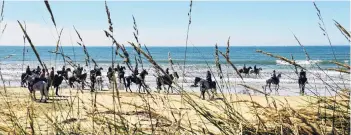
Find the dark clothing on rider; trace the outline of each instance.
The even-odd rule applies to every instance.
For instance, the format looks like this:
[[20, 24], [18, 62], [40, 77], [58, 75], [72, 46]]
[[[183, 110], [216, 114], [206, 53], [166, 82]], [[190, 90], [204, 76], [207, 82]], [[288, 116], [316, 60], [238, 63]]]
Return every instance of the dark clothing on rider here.
[[254, 67], [254, 71], [258, 70], [257, 69], [255, 64]]
[[300, 78], [306, 78], [306, 72], [305, 71], [301, 71], [300, 74]]
[[137, 76], [139, 73], [138, 74], [138, 69], [136, 67], [133, 72], [133, 76]]
[[31, 72], [29, 67], [27, 67], [26, 72], [27, 75], [31, 75]]
[[38, 74], [41, 74], [41, 68], [38, 66], [36, 70], [37, 75]]
[[207, 72], [206, 79], [208, 82], [212, 82], [211, 73], [209, 72]]
[[97, 69], [96, 72], [96, 76], [101, 76], [101, 74], [102, 74], [100, 69]]
[[53, 80], [54, 76], [54, 70], [51, 70], [50, 74], [49, 75], [51, 80]]
[[165, 72], [167, 73], [165, 74], [169, 74], [169, 69], [167, 68]]

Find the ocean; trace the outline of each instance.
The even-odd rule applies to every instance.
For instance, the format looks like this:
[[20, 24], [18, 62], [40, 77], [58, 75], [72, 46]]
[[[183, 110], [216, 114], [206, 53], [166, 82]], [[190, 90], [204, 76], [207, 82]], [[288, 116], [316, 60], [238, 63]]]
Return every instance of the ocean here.
[[[260, 50], [277, 55], [283, 56], [290, 59], [292, 55], [297, 63], [309, 69], [311, 73], [319, 72], [316, 64], [323, 69], [338, 67], [328, 61], [336, 61], [350, 64], [350, 46], [333, 46], [333, 49], [329, 46], [306, 46], [305, 48], [311, 58], [310, 62], [306, 60], [306, 56], [303, 50], [300, 46], [232, 46], [230, 49], [230, 59], [238, 68], [242, 68], [244, 65], [253, 67], [255, 65], [259, 68], [263, 68], [261, 76], [257, 77], [251, 75], [245, 79], [252, 82], [257, 81], [263, 83], [270, 77], [272, 70], [283, 73], [282, 83], [295, 83], [294, 67], [287, 63], [257, 52], [255, 50]], [[12, 82], [7, 85], [19, 86], [20, 74], [24, 72], [27, 65], [34, 68], [40, 64], [30, 46], [0, 46], [0, 55], [1, 71], [5, 81]], [[214, 62], [215, 58], [214, 54], [215, 50], [214, 46], [210, 47], [187, 47], [185, 78], [190, 86], [194, 76], [205, 77], [206, 71], [210, 69], [216, 74], [217, 71]], [[181, 76], [184, 59], [185, 47], [165, 47], [148, 47], [153, 59], [164, 68], [169, 67], [168, 54], [169, 52], [175, 65], [175, 69]], [[87, 47], [90, 57], [94, 59], [98, 65], [105, 69], [102, 75], [105, 75], [107, 69], [111, 64], [112, 55], [111, 46], [106, 46], [102, 47]], [[55, 46], [37, 46], [36, 48], [42, 60], [46, 64], [48, 68], [53, 67], [61, 69], [63, 62], [61, 55], [56, 55], [48, 52], [55, 50]], [[70, 56], [72, 60], [81, 65], [85, 65], [85, 55], [81, 46], [64, 46], [63, 49], [64, 54]], [[227, 65], [224, 58], [220, 55], [220, 60], [225, 74], [228, 76], [229, 80], [238, 81], [238, 76], [234, 73], [232, 68]], [[149, 62], [143, 57], [143, 66], [150, 71], [147, 80], [151, 83], [155, 83], [155, 73]], [[129, 53], [131, 62], [133, 66], [135, 65], [134, 58], [138, 54], [130, 47], [125, 47]], [[337, 79], [340, 73], [329, 71], [328, 74], [334, 74]], [[122, 63], [121, 57], [116, 57], [115, 63]], [[226, 47], [219, 47], [219, 50], [225, 53]], [[107, 77], [104, 78], [106, 83]], [[11, 57], [4, 59], [10, 55]], [[131, 74], [128, 70], [127, 73]], [[335, 58], [333, 54], [334, 50]]]

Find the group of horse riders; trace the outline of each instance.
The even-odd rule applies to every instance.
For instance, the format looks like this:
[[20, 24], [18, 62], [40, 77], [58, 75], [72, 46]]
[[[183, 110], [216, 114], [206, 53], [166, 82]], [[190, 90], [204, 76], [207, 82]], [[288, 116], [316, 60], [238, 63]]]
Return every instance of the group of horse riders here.
[[[56, 75], [54, 71], [54, 67], [52, 67], [50, 73], [49, 73], [47, 69], [42, 69], [38, 66], [36, 70], [31, 71], [28, 65], [26, 71], [22, 76], [27, 76], [35, 74], [35, 78], [33, 82], [28, 83], [28, 88], [32, 93], [33, 89], [33, 84], [39, 81], [43, 81], [49, 84], [46, 88], [48, 90], [52, 83], [56, 90], [56, 95], [58, 95], [58, 87], [61, 83], [63, 79], [67, 79], [71, 87], [73, 87], [72, 83], [76, 81], [82, 84], [82, 88], [84, 89], [84, 82], [86, 77], [86, 73], [83, 73], [83, 68], [78, 63], [78, 67], [73, 71], [73, 74], [67, 75], [71, 72], [70, 67], [66, 69], [64, 65], [61, 71], [57, 71]], [[107, 76], [111, 85], [113, 69], [118, 73], [117, 78], [119, 78], [119, 82], [124, 84], [127, 91], [128, 87], [131, 93], [130, 85], [132, 82], [139, 85], [139, 93], [142, 86], [148, 87], [145, 83], [145, 77], [148, 73], [145, 69], [139, 74], [138, 68], [136, 66], [132, 72], [132, 75], [126, 77], [124, 76], [126, 67], [117, 65], [117, 68], [114, 69], [111, 67], [108, 68]], [[210, 71], [207, 70], [206, 79], [202, 79], [198, 77], [195, 77], [195, 81], [193, 86], [197, 87], [197, 85], [199, 82], [201, 86], [200, 90], [203, 97], [204, 97], [204, 92], [208, 89], [216, 89], [216, 82], [212, 81], [212, 76]], [[167, 67], [165, 71], [167, 75], [160, 76], [156, 78], [157, 85], [157, 89], [162, 89], [161, 86], [164, 85], [169, 85], [168, 89], [172, 87], [172, 80], [175, 78], [179, 78], [178, 74], [174, 74], [175, 76], [169, 73], [169, 69]], [[92, 92], [95, 87], [94, 87], [97, 80], [101, 80], [100, 85], [102, 90], [102, 75], [101, 70], [103, 70], [101, 67], [99, 68], [95, 65], [94, 69], [90, 71], [91, 87]], [[299, 74], [299, 85], [303, 84], [302, 93], [304, 93], [304, 85], [306, 81], [307, 83], [306, 73], [302, 68]], [[273, 84], [278, 84], [274, 82], [279, 82], [280, 75], [277, 76], [274, 69], [271, 78]], [[246, 68], [245, 63], [243, 69], [239, 69], [246, 72], [240, 72], [242, 73], [247, 72], [252, 67]], [[253, 71], [262, 70], [261, 68], [257, 68], [255, 64]], [[24, 77], [21, 77], [23, 82]]]

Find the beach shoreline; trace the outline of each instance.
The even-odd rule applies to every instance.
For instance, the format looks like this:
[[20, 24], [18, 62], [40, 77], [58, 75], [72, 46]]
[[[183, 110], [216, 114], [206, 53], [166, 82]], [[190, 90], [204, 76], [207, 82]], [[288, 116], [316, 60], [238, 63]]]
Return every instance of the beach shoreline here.
[[[92, 111], [98, 115], [107, 115], [104, 117], [112, 118], [112, 115], [107, 113], [113, 108], [113, 91], [99, 91], [95, 93], [92, 93], [87, 90], [82, 91], [71, 89], [63, 89], [60, 93], [61, 97], [50, 96], [51, 100], [46, 103], [32, 102], [30, 99], [28, 90], [26, 88], [10, 87], [7, 88], [7, 97], [2, 97], [9, 101], [10, 107], [19, 118], [24, 117], [30, 104], [36, 106], [35, 111], [47, 110], [51, 117], [56, 118], [58, 123], [66, 121], [69, 113], [71, 117], [80, 117], [79, 120], [70, 123], [70, 125], [81, 121], [82, 129], [88, 129], [92, 127], [90, 120]], [[194, 130], [201, 130], [201, 126], [196, 128], [196, 123], [199, 125], [204, 117], [198, 114], [191, 105], [189, 105], [187, 100], [183, 100], [181, 95], [158, 93], [152, 93], [151, 95], [125, 92], [121, 90], [119, 92], [119, 97], [121, 108], [119, 111], [131, 125], [140, 122], [140, 119], [144, 119], [142, 128], [150, 128], [150, 122], [147, 116], [140, 116], [144, 114], [130, 114], [140, 111], [146, 111], [145, 102], [148, 102], [154, 113], [161, 116], [165, 119], [172, 120], [175, 114], [171, 114], [172, 111], [188, 115], [182, 117], [182, 126], [189, 125], [188, 120], [192, 121], [191, 125], [193, 126]], [[230, 102], [237, 111], [247, 120], [253, 123], [258, 121], [252, 113], [251, 102], [256, 103], [265, 108], [270, 108], [276, 105], [278, 110], [284, 108], [287, 104], [292, 108], [297, 110], [308, 106], [309, 104], [317, 101], [316, 97], [310, 96], [252, 96], [245, 94], [224, 94], [223, 97], [220, 93], [215, 99], [217, 100], [202, 100], [198, 97], [199, 93], [194, 93], [189, 92], [185, 93], [190, 96], [199, 106], [203, 106], [212, 111], [216, 112], [221, 116], [224, 112], [223, 98]], [[208, 127], [210, 132], [219, 133], [215, 126], [209, 124]], [[40, 121], [40, 119], [47, 119], [42, 115], [38, 114], [37, 123], [45, 123], [44, 121]], [[46, 124], [38, 124], [43, 126], [40, 132], [51, 132], [44, 130]], [[3, 108], [7, 108], [5, 103], [1, 103]], [[95, 102], [91, 102], [94, 97], [96, 93]], [[98, 104], [95, 109], [92, 104]], [[0, 125], [5, 125], [10, 123], [0, 123]], [[50, 95], [53, 94], [53, 90], [50, 90]], [[79, 109], [81, 114], [76, 115]], [[1, 92], [4, 96], [4, 91], [2, 88]], [[39, 98], [39, 92], [37, 92], [37, 98]], [[5, 113], [7, 109], [4, 109], [2, 113]], [[68, 115], [65, 117], [61, 117], [61, 115]], [[69, 108], [72, 104], [74, 108]], [[77, 99], [80, 99], [78, 104]], [[73, 112], [68, 112], [73, 109]], [[274, 103], [272, 102], [274, 98]]]

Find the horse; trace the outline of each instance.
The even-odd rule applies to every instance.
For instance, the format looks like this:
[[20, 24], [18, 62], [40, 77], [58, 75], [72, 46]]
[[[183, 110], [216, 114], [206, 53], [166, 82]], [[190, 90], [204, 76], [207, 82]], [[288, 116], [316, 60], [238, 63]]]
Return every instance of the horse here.
[[[32, 95], [32, 99], [36, 100], [35, 91], [40, 91], [41, 95], [40, 103], [43, 99], [43, 103], [44, 102], [47, 102], [48, 98], [47, 83], [45, 79], [40, 79], [39, 80], [38, 75], [34, 74], [33, 75], [29, 75], [26, 79], [28, 82], [28, 89]], [[44, 101], [43, 98], [44, 96], [45, 96]]]
[[275, 84], [276, 86], [276, 90], [275, 88], [277, 94], [278, 92], [280, 79], [279, 81], [280, 77], [281, 79], [281, 75], [280, 72], [277, 76], [276, 80], [275, 80], [272, 78], [266, 80], [266, 84], [264, 88], [265, 92], [266, 91], [266, 87], [269, 86], [270, 92], [271, 93], [272, 92], [271, 88], [271, 84]]
[[298, 82], [300, 90], [300, 94], [303, 95], [305, 94], [305, 91], [304, 91], [306, 83], [308, 83], [307, 80], [307, 78], [305, 77], [299, 77]]
[[28, 72], [24, 73], [21, 74], [21, 87], [26, 87], [28, 85], [27, 78], [29, 75], [37, 74], [35, 75], [39, 76], [39, 73], [38, 75], [34, 69], [32, 72], [31, 70], [28, 74]]
[[250, 69], [252, 69], [252, 67], [248, 67], [248, 68], [239, 69], [239, 73], [244, 73], [245, 75], [245, 76], [249, 74]]
[[[214, 95], [216, 90], [216, 83], [215, 81], [209, 82], [206, 80], [199, 77], [195, 77], [194, 85], [191, 85], [191, 87], [198, 87], [197, 83], [198, 84], [199, 82], [200, 86], [200, 93], [201, 91], [200, 97], [200, 99], [202, 95], [202, 99], [205, 100], [205, 92], [207, 92], [209, 97], [211, 98], [209, 99], [214, 99]], [[209, 89], [211, 89], [212, 96], [210, 96]]]
[[126, 92], [128, 88], [130, 91], [131, 92], [132, 92], [130, 88], [130, 86], [132, 82], [138, 85], [138, 90], [140, 94], [140, 91], [142, 85], [144, 86], [143, 89], [144, 93], [145, 91], [145, 87], [148, 87], [145, 84], [145, 76], [149, 74], [148, 73], [144, 68], [141, 73], [140, 73], [138, 78], [136, 75], [132, 75], [128, 76], [124, 79], [126, 79]]
[[167, 75], [159, 76], [156, 78], [157, 88], [155, 89], [162, 90], [161, 86], [164, 85], [168, 85], [167, 93], [169, 93], [169, 91], [170, 87], [173, 94], [172, 83], [174, 82], [172, 82], [175, 77], [174, 78], [172, 74], [170, 74], [169, 77]]
[[65, 71], [60, 70], [62, 71], [57, 71], [57, 75], [58, 74], [64, 77], [65, 80], [68, 80], [69, 79], [68, 74], [68, 72], [71, 72], [71, 69], [70, 68], [66, 68], [68, 69], [65, 69]]
[[26, 87], [28, 85], [26, 80], [28, 76], [27, 73], [22, 73], [21, 76], [21, 87]]
[[101, 68], [99, 69], [95, 69], [90, 71], [91, 88], [91, 91], [95, 90], [95, 83], [97, 84], [98, 90], [102, 90], [103, 84], [102, 86], [103, 79], [102, 81], [101, 70], [104, 70]]
[[57, 97], [58, 95], [58, 90], [60, 85], [61, 85], [64, 78], [62, 75], [60, 75], [56, 74], [53, 79], [52, 85], [53, 85], [56, 90], [55, 93]]
[[75, 82], [76, 82], [80, 84], [81, 82], [82, 88], [83, 89], [84, 89], [84, 85], [86, 81], [87, 75], [87, 73], [79, 74], [76, 73], [80, 73], [76, 71], [78, 70], [74, 70], [73, 73], [73, 75], [72, 76], [68, 76], [68, 82], [70, 87], [73, 88], [74, 81]]
[[262, 68], [258, 68], [250, 70], [250, 74], [255, 74], [256, 76], [257, 77], [260, 73], [261, 70], [262, 72]]

